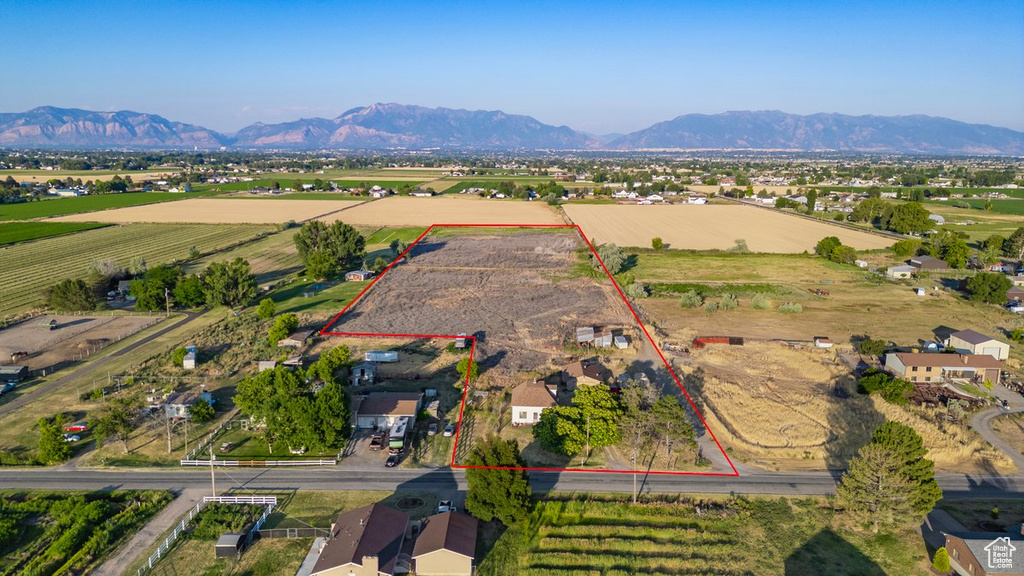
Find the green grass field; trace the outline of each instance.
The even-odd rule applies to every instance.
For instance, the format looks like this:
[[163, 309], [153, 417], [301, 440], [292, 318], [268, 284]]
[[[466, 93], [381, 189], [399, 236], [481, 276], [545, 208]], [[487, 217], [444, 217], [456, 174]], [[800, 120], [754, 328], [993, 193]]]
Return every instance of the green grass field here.
[[984, 210], [987, 203], [991, 202], [992, 208], [992, 212], [999, 214], [1024, 215], [1024, 200], [1018, 199], [997, 199], [972, 198], [963, 200], [975, 209]]
[[39, 201], [13, 204], [0, 204], [0, 220], [24, 220], [90, 212], [115, 208], [152, 204], [160, 202], [181, 200], [211, 194], [202, 192], [182, 193], [152, 192], [138, 192], [87, 196], [72, 198], [56, 198]]
[[677, 501], [633, 505], [613, 497], [541, 501], [525, 529], [513, 528], [505, 532], [488, 552], [487, 537], [478, 546], [479, 575], [620, 575], [647, 574], [786, 575], [809, 574], [850, 575], [927, 575], [925, 544], [913, 530], [875, 534], [841, 525], [827, 502], [817, 498], [768, 500], [760, 498], [704, 501], [681, 498]]
[[151, 265], [187, 259], [190, 246], [196, 246], [201, 253], [213, 252], [254, 237], [271, 230], [270, 226], [246, 225], [131, 224], [123, 226], [114, 226], [7, 247], [3, 253], [4, 273], [0, 280], [0, 317], [42, 304], [43, 290], [63, 279], [83, 277], [95, 261], [112, 258], [124, 267], [133, 256], [142, 256]]
[[0, 224], [0, 245], [5, 245], [67, 234], [93, 229], [105, 227], [109, 224], [96, 223], [46, 222], [9, 222]]

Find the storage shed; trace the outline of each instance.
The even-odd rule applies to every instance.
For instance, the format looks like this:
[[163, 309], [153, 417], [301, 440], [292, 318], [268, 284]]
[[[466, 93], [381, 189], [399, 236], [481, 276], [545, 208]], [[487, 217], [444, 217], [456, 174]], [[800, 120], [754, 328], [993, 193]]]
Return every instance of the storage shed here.
[[215, 556], [218, 558], [236, 558], [241, 555], [245, 547], [247, 540], [247, 533], [225, 533], [220, 536], [217, 541], [215, 547]]
[[27, 378], [29, 374], [28, 368], [25, 366], [0, 366], [0, 382], [12, 382], [17, 383]]
[[398, 351], [379, 351], [375, 350], [373, 351], [367, 351], [365, 354], [364, 359], [369, 362], [387, 363], [398, 362]]

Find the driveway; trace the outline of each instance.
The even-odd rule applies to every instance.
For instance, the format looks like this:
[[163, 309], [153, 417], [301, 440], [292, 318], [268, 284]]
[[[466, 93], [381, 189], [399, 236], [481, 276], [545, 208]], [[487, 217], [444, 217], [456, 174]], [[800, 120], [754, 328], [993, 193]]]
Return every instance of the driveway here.
[[986, 409], [973, 415], [970, 420], [970, 426], [974, 429], [989, 443], [1012, 459], [1019, 471], [1024, 472], [1024, 456], [999, 437], [991, 428], [991, 423], [994, 419], [1007, 414], [1024, 412], [1024, 396], [1001, 386], [994, 386], [991, 393], [998, 399], [1007, 401], [1008, 407], [998, 406]]

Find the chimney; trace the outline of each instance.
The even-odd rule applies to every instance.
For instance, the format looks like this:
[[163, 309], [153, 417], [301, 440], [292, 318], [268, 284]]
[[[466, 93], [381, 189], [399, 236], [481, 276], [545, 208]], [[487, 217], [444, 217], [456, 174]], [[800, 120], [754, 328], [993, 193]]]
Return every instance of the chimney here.
[[362, 563], [364, 573], [369, 574], [378, 574], [379, 570], [379, 560], [377, 556], [364, 556]]
[[962, 363], [965, 365], [969, 364], [968, 363], [968, 355], [964, 354], [962, 354], [961, 357]]

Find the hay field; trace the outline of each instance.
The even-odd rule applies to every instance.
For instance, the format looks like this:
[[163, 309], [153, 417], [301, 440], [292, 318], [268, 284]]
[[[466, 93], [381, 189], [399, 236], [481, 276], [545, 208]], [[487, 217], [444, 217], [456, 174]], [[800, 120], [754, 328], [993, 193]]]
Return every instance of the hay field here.
[[[741, 347], [712, 345], [695, 353], [685, 381], [688, 391], [695, 395], [703, 406], [702, 413], [724, 448], [731, 448], [742, 461], [772, 469], [840, 469], [870, 437], [872, 430], [886, 420], [896, 420], [914, 428], [922, 437], [938, 470], [1013, 472], [1012, 462], [963, 425], [947, 422], [933, 409], [895, 406], [877, 397], [858, 394], [848, 370], [836, 361], [834, 352], [810, 348], [795, 349], [781, 344], [749, 342]], [[845, 398], [835, 393], [837, 386], [846, 391]]]
[[19, 182], [28, 182], [39, 183], [54, 179], [65, 179], [69, 177], [76, 179], [80, 178], [84, 181], [90, 180], [97, 181], [111, 180], [116, 174], [122, 177], [131, 176], [132, 180], [137, 183], [147, 180], [155, 180], [170, 177], [178, 174], [178, 169], [174, 170], [138, 172], [139, 171], [72, 171], [52, 170], [5, 170], [4, 175], [10, 175]]
[[565, 224], [554, 211], [544, 203], [520, 201], [486, 200], [477, 198], [439, 196], [428, 198], [404, 197], [393, 197], [365, 203], [343, 212], [323, 216], [319, 219], [328, 222], [340, 220], [355, 226], [427, 226], [440, 223], [453, 224]]
[[242, 224], [277, 224], [290, 220], [301, 222], [357, 206], [360, 202], [349, 200], [342, 201], [320, 200], [281, 200], [272, 202], [256, 199], [235, 199], [201, 198], [156, 205], [131, 207], [86, 214], [77, 214], [55, 218], [56, 221], [79, 222], [136, 223]]
[[744, 239], [753, 252], [794, 253], [812, 250], [820, 239], [827, 236], [837, 236], [845, 244], [858, 249], [876, 249], [890, 246], [895, 240], [871, 234], [859, 232], [772, 211], [740, 205], [672, 205], [663, 206], [574, 205], [570, 203], [564, 206], [565, 213], [591, 237], [602, 243], [613, 243], [623, 246], [649, 247], [652, 237], [661, 237], [670, 248], [703, 250], [732, 248], [737, 239]]

